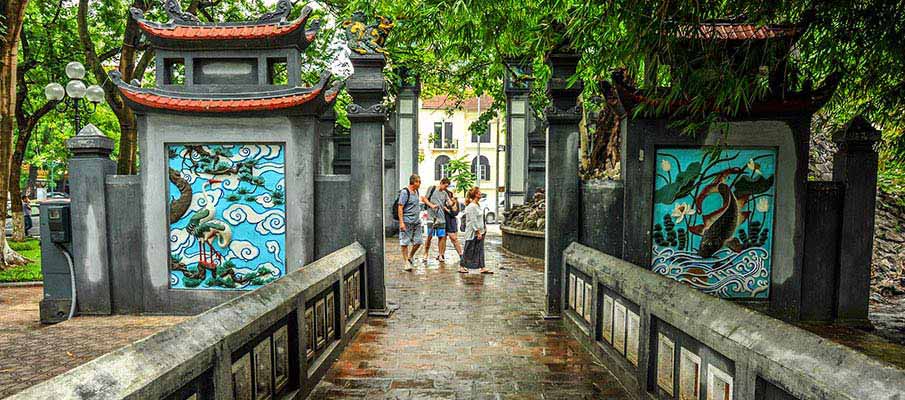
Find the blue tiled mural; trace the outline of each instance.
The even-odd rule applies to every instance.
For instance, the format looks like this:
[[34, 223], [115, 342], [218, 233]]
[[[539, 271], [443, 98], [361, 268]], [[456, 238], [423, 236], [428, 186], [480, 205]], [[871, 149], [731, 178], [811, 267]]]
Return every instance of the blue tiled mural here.
[[285, 225], [284, 150], [282, 145], [172, 145], [168, 145], [168, 194], [169, 200], [170, 288], [181, 289], [250, 290], [277, 279], [285, 274]]
[[665, 148], [657, 150], [652, 239], [652, 270], [708, 293], [727, 298], [750, 299], [764, 299], [769, 297], [770, 275], [771, 271], [775, 185], [776, 153], [773, 149], [679, 148]]

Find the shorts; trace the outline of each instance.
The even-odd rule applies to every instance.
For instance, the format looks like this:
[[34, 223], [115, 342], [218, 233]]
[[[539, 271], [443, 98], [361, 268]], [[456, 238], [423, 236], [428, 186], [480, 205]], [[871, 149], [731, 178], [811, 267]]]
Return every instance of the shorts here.
[[400, 246], [408, 246], [419, 245], [423, 243], [422, 234], [422, 230], [420, 221], [406, 224], [406, 231], [400, 230], [399, 232]]
[[445, 225], [439, 225], [434, 227], [428, 228], [428, 234], [431, 236], [435, 237], [442, 238], [446, 237], [446, 230]]

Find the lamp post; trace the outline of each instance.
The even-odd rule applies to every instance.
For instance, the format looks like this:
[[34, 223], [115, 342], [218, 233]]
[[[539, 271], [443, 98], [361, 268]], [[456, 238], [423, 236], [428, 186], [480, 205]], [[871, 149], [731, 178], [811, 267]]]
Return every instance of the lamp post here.
[[[71, 108], [74, 114], [74, 124], [76, 135], [82, 129], [81, 122], [83, 112], [87, 118], [96, 111], [97, 105], [103, 102], [105, 97], [103, 89], [97, 85], [86, 86], [82, 80], [86, 73], [85, 68], [81, 63], [74, 61], [67, 64], [65, 68], [66, 75], [71, 80], [64, 86], [55, 82], [49, 83], [45, 88], [45, 97], [50, 101], [62, 102], [63, 106], [59, 111], [64, 112]], [[83, 100], [87, 100], [91, 107], [84, 107], [80, 108], [80, 104]]]

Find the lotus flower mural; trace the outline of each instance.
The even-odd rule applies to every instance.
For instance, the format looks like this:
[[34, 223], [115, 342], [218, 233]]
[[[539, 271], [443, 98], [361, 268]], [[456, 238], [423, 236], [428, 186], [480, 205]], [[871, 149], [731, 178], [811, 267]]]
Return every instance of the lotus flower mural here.
[[769, 297], [773, 216], [774, 212], [776, 151], [772, 149], [680, 148], [664, 148], [657, 151], [652, 238], [652, 270], [711, 294], [726, 298], [749, 299], [764, 299]]
[[170, 287], [176, 289], [249, 290], [277, 279], [285, 274], [285, 260], [284, 148], [280, 145], [224, 145], [172, 145], [168, 147], [169, 186], [170, 266]]

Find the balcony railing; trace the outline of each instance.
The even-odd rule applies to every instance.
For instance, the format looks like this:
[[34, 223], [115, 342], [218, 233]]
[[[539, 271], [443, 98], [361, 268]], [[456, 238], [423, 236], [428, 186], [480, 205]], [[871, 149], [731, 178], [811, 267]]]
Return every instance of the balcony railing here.
[[433, 141], [433, 149], [459, 149], [459, 140], [441, 140], [439, 141]]

